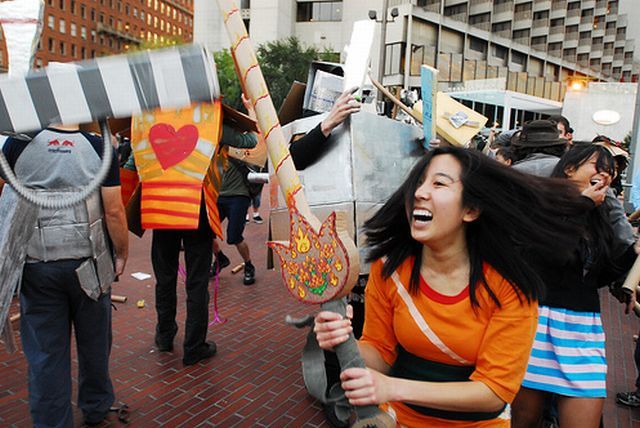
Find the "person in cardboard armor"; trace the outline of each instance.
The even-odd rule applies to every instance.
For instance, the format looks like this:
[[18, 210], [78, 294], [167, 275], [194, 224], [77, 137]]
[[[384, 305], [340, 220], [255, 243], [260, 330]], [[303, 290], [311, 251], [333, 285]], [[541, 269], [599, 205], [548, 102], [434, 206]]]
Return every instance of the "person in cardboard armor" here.
[[[70, 332], [73, 324], [77, 345], [79, 370], [78, 405], [87, 424], [97, 424], [105, 418], [114, 401], [114, 393], [109, 374], [109, 358], [112, 340], [110, 291], [112, 280], [123, 272], [128, 254], [128, 237], [124, 209], [121, 199], [118, 167], [114, 151], [110, 170], [100, 189], [79, 205], [64, 209], [40, 209], [35, 230], [28, 244], [27, 257], [23, 272], [20, 297], [21, 333], [23, 349], [29, 365], [29, 404], [34, 426], [70, 427], [74, 424], [71, 403], [71, 365]], [[100, 167], [102, 152], [102, 139], [71, 126], [42, 129], [30, 142], [10, 137], [3, 146], [3, 152], [19, 181], [45, 195], [62, 196], [87, 185]]]

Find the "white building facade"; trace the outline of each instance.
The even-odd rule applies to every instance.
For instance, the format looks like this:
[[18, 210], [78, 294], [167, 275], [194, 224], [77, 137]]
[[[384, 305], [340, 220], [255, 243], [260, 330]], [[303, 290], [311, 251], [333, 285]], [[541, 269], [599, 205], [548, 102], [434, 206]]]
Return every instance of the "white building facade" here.
[[[255, 45], [295, 35], [305, 44], [340, 53], [349, 41], [353, 22], [370, 18], [373, 10], [378, 22], [371, 63], [372, 74], [389, 87], [419, 88], [419, 70], [422, 63], [437, 67], [442, 90], [464, 89], [465, 82], [486, 79], [499, 79], [508, 90], [556, 101], [562, 101], [568, 80], [573, 77], [598, 81], [637, 81], [638, 71], [634, 63], [635, 43], [627, 35], [631, 22], [619, 10], [639, 0], [347, 0], [341, 1], [311, 0], [243, 0], [239, 4], [250, 35]], [[228, 48], [229, 43], [215, 0], [195, 0], [195, 16], [194, 40], [206, 45], [213, 50]], [[380, 47], [380, 35], [385, 32], [384, 50]], [[379, 66], [381, 58], [384, 62], [381, 79]], [[382, 12], [386, 7], [386, 19]]]

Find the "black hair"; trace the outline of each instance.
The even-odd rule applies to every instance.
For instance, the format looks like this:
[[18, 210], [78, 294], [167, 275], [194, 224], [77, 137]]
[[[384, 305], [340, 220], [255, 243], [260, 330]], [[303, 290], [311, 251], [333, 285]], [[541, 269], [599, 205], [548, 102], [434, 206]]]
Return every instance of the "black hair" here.
[[476, 292], [477, 286], [484, 286], [493, 300], [500, 306], [499, 301], [487, 283], [483, 271], [483, 262], [487, 262], [509, 282], [519, 296], [524, 295], [528, 301], [539, 299], [543, 290], [544, 284], [538, 272], [545, 263], [572, 258], [584, 226], [573, 219], [590, 206], [569, 181], [531, 176], [508, 167], [475, 151], [451, 147], [442, 147], [429, 152], [414, 167], [405, 181], [383, 206], [364, 225], [369, 251], [367, 260], [372, 261], [386, 256], [381, 274], [388, 278], [408, 257], [415, 257], [408, 291], [415, 294], [419, 291], [420, 267], [423, 245], [411, 237], [409, 214], [413, 209], [415, 195], [426, 169], [434, 157], [447, 154], [452, 156], [461, 164], [462, 200], [464, 206], [478, 209], [481, 213], [476, 220], [466, 224], [465, 236], [471, 268], [469, 278], [470, 298], [473, 305], [478, 306]]
[[574, 132], [573, 128], [571, 128], [569, 120], [564, 116], [560, 115], [553, 115], [548, 118], [548, 120], [555, 122], [557, 124], [562, 124], [564, 128], [566, 133], [572, 133]]
[[512, 147], [510, 146], [501, 146], [497, 149], [496, 153], [496, 157], [498, 154], [506, 160], [510, 160], [512, 164], [513, 163], [514, 163], [516, 159], [515, 154]]
[[[573, 146], [560, 160], [552, 172], [552, 177], [568, 178], [567, 171], [571, 169], [577, 169], [591, 159], [594, 155], [597, 156], [595, 167], [597, 172], [604, 172], [610, 174], [612, 178], [615, 173], [615, 161], [613, 156], [609, 150], [603, 146], [595, 144]], [[588, 245], [594, 252], [590, 258], [593, 260], [606, 260], [610, 257], [609, 246], [613, 239], [613, 231], [610, 224], [608, 210], [603, 203], [595, 209], [589, 210], [586, 214], [587, 226], [583, 238]]]

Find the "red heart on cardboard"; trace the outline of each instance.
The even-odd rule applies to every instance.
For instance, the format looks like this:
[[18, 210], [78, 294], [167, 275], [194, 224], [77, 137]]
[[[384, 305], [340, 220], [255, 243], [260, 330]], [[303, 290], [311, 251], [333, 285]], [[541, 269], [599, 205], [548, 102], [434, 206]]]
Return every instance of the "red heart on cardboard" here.
[[199, 135], [197, 127], [193, 125], [186, 125], [182, 127], [176, 132], [172, 125], [164, 123], [159, 123], [152, 126], [149, 133], [150, 143], [162, 168], [165, 170], [170, 168], [188, 157], [196, 147]]

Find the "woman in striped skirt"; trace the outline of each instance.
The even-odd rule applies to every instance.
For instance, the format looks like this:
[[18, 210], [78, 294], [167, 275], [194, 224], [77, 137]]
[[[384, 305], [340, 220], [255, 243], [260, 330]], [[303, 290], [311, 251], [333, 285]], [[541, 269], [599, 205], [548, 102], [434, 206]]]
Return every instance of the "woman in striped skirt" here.
[[[613, 253], [615, 238], [609, 222], [606, 206], [594, 204], [593, 208], [583, 216], [587, 227], [579, 250], [572, 261], [562, 266], [551, 267], [546, 271], [541, 273], [547, 286], [546, 295], [540, 300], [538, 325], [534, 343], [522, 387], [513, 404], [513, 424], [514, 428], [537, 427], [541, 424], [544, 403], [551, 394], [557, 394], [560, 427], [598, 427], [606, 394], [606, 377], [605, 338], [600, 315], [598, 288], [609, 284], [622, 277], [629, 269], [635, 258], [634, 245], [628, 246], [618, 254]], [[608, 185], [615, 174], [614, 159], [605, 147], [595, 145], [573, 146], [561, 159], [551, 176], [568, 178], [586, 195], [604, 184]], [[627, 296], [627, 303], [632, 303], [632, 296]]]

